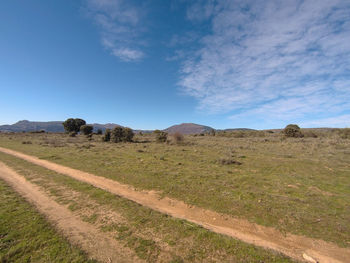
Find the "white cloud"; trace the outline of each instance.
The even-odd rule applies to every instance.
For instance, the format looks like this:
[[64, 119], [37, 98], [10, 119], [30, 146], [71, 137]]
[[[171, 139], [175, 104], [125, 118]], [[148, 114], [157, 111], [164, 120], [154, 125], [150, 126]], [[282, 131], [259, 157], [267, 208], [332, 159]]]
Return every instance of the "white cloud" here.
[[86, 8], [90, 17], [92, 17], [95, 22], [99, 27], [101, 31], [101, 44], [113, 55], [124, 61], [135, 61], [141, 59], [144, 55], [140, 48], [139, 43], [140, 43], [139, 38], [142, 27], [140, 20], [143, 16], [142, 9], [131, 3], [133, 1], [121, 0], [86, 0]]
[[210, 18], [212, 32], [201, 39], [202, 47], [192, 56], [184, 60], [180, 83], [184, 92], [197, 99], [201, 110], [215, 113], [240, 112], [231, 118], [244, 116], [249, 117], [292, 119], [296, 117], [303, 118], [314, 114], [329, 113], [338, 114], [350, 108], [350, 2], [343, 0], [298, 0], [272, 1], [241, 0], [237, 1], [219, 1], [214, 5], [212, 1], [208, 1], [203, 10], [196, 5], [188, 10], [190, 19], [198, 21]]
[[346, 127], [350, 127], [350, 114], [346, 114], [344, 115], [338, 116], [329, 118], [319, 119], [311, 121], [306, 121], [301, 123], [302, 127], [339, 127], [341, 128]]

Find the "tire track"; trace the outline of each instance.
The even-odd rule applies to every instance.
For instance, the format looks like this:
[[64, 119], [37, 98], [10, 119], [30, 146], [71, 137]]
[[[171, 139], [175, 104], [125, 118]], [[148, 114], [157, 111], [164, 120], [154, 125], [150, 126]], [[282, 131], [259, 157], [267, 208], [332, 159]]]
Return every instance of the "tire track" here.
[[334, 244], [324, 241], [296, 235], [288, 233], [284, 234], [271, 227], [266, 227], [251, 223], [246, 220], [236, 219], [229, 216], [220, 214], [216, 212], [185, 204], [184, 202], [166, 197], [161, 199], [155, 191], [137, 191], [132, 187], [107, 178], [98, 176], [41, 159], [12, 150], [0, 147], [1, 152], [8, 154], [73, 178], [133, 201], [150, 208], [169, 215], [192, 222], [214, 232], [230, 236], [243, 241], [247, 243], [277, 251], [297, 260], [309, 262], [330, 263], [345, 263], [350, 261], [350, 248], [341, 248]]

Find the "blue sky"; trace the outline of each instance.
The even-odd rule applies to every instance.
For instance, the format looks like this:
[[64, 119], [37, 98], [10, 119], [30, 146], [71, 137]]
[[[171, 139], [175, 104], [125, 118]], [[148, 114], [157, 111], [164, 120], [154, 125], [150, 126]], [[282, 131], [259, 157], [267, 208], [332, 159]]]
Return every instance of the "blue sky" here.
[[8, 124], [24, 119], [40, 121], [61, 120], [71, 117], [82, 117], [88, 122], [112, 122], [138, 129], [165, 128], [176, 123], [193, 122], [220, 128], [246, 127], [259, 129], [280, 128], [290, 123], [296, 123], [303, 127], [350, 127], [350, 0], [272, 0], [268, 1], [250, 0], [215, 1], [207, 0], [190, 1], [180, 0], [175, 1], [93, 0], [70, 1], [38, 0], [3, 0], [0, 9], [0, 124]]

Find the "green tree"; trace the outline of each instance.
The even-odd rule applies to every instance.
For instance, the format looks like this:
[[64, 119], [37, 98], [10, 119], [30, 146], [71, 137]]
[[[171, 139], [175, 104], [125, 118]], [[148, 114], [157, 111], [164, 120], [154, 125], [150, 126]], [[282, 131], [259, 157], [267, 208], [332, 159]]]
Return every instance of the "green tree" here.
[[63, 122], [63, 124], [64, 128], [67, 133], [73, 132], [77, 132], [76, 133], [80, 131], [80, 127], [83, 125], [87, 125], [86, 124], [85, 120], [79, 119], [80, 118], [72, 119], [74, 118], [70, 118]]

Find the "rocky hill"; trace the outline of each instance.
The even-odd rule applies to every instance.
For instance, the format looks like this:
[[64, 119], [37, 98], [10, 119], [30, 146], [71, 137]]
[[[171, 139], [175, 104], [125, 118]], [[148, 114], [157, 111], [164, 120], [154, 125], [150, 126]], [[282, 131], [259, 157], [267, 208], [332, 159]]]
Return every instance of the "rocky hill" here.
[[181, 123], [183, 124], [175, 125], [171, 126], [164, 130], [165, 131], [169, 133], [173, 133], [178, 132], [184, 134], [196, 134], [208, 132], [214, 129], [211, 127], [193, 123]]

